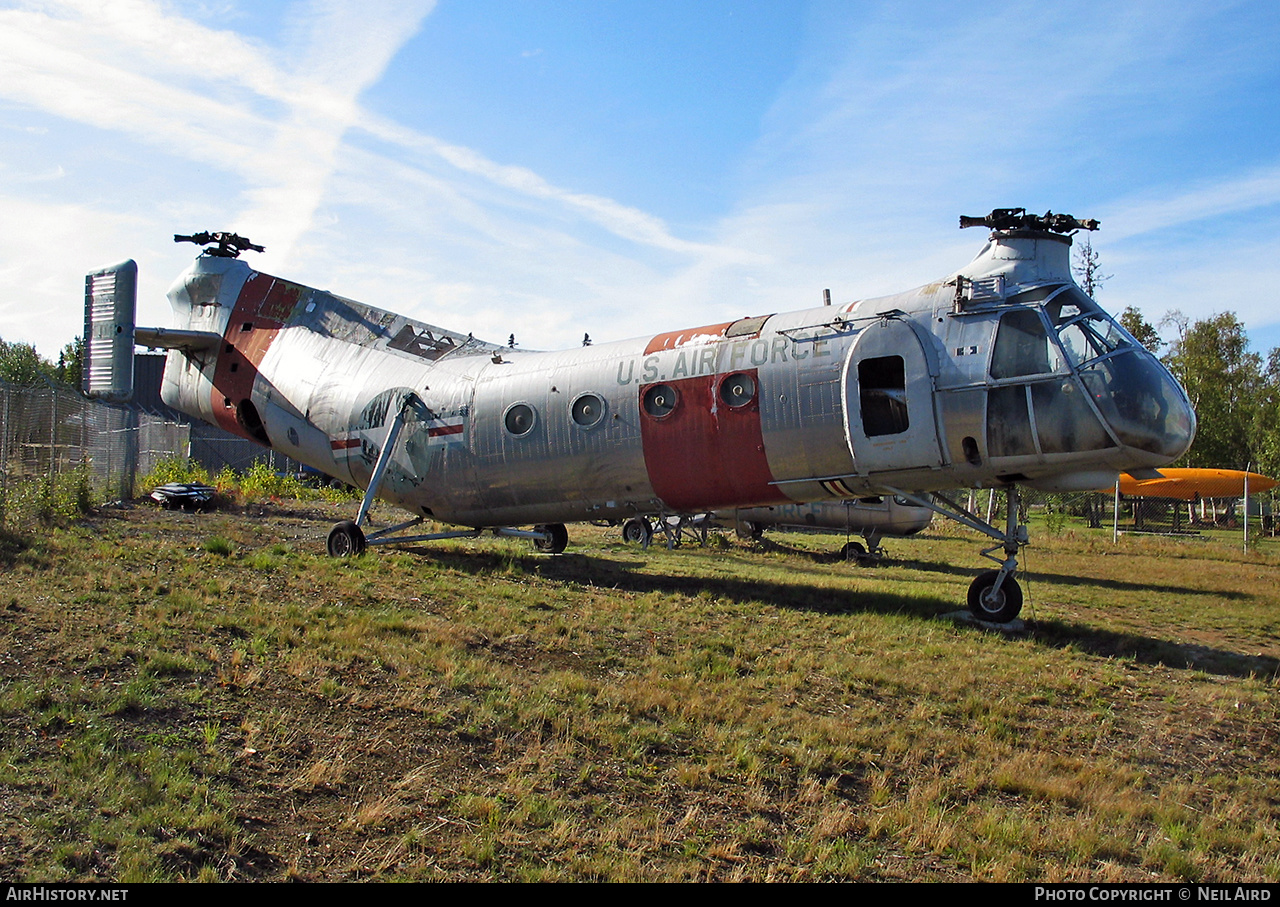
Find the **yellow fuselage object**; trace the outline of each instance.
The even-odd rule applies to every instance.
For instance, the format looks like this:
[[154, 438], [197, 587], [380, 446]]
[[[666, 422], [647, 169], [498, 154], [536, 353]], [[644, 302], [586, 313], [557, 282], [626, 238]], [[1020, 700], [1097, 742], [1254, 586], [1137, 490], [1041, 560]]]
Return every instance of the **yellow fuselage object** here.
[[1120, 477], [1120, 493], [1127, 496], [1175, 499], [1190, 501], [1198, 498], [1221, 498], [1242, 497], [1245, 493], [1247, 476], [1247, 492], [1251, 494], [1267, 491], [1277, 485], [1277, 480], [1260, 474], [1236, 470], [1203, 468], [1161, 468], [1162, 478], [1139, 480], [1122, 473]]

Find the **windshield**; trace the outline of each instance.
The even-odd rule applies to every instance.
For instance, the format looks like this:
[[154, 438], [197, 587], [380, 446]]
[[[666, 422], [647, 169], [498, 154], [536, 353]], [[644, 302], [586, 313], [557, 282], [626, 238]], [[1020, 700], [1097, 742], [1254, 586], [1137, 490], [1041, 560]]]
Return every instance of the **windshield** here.
[[1137, 348], [1132, 348], [1082, 368], [1079, 375], [1104, 418], [1125, 445], [1156, 453], [1177, 457], [1189, 446], [1195, 427], [1194, 418], [1177, 383], [1151, 355]]

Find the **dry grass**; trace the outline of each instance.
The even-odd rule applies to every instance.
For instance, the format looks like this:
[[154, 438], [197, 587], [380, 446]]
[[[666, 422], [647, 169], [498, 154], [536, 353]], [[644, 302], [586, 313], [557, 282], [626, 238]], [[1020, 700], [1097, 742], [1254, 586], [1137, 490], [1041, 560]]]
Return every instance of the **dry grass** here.
[[834, 561], [832, 537], [780, 534], [760, 548], [628, 549], [611, 528], [573, 527], [565, 556], [537, 556], [520, 544], [490, 538], [406, 551], [382, 548], [350, 563], [323, 558], [323, 534], [350, 506], [291, 502], [197, 516], [139, 508], [108, 512], [3, 546], [5, 654], [0, 660], [0, 872], [12, 879], [878, 880], [1270, 880], [1280, 875], [1280, 712], [1276, 692], [1280, 647], [1280, 558], [1269, 540], [1247, 556], [1228, 543], [1124, 539], [1079, 530], [1042, 538], [1027, 554], [1029, 628], [1006, 636], [951, 618], [980, 562], [977, 539], [953, 532], [893, 543], [894, 562], [869, 570]]

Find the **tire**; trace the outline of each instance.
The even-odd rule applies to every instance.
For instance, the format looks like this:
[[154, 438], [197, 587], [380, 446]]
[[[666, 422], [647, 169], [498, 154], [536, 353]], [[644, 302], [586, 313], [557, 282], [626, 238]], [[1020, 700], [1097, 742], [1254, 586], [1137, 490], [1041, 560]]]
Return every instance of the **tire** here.
[[341, 521], [333, 527], [328, 537], [327, 546], [328, 554], [332, 557], [342, 558], [355, 557], [363, 553], [366, 548], [366, 539], [361, 529], [353, 521]]
[[864, 546], [858, 542], [848, 542], [841, 548], [840, 555], [841, 559], [846, 560], [856, 560], [860, 565], [868, 563], [868, 558]]
[[568, 542], [568, 533], [564, 524], [546, 524], [533, 527], [538, 531], [546, 533], [546, 537], [534, 540], [534, 548], [542, 553], [558, 554], [564, 551]]
[[647, 520], [643, 518], [636, 517], [626, 521], [622, 528], [622, 539], [629, 544], [639, 544], [645, 547], [649, 546], [652, 536], [652, 530]]
[[737, 537], [743, 541], [758, 542], [764, 537], [765, 531], [765, 527], [759, 524], [748, 521], [739, 521], [736, 525], [735, 530]]
[[1020, 612], [1023, 602], [1023, 595], [1020, 586], [1012, 576], [1008, 576], [1001, 585], [999, 592], [994, 600], [987, 600], [987, 595], [995, 584], [1000, 571], [996, 570], [989, 570], [981, 573], [976, 577], [969, 588], [968, 603], [970, 611], [980, 620], [996, 623], [1007, 623], [1015, 619]]

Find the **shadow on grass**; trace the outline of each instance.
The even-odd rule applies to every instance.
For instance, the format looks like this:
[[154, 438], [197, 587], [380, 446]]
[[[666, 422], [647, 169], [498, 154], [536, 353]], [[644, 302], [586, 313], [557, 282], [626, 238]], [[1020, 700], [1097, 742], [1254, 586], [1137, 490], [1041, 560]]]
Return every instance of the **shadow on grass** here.
[[6, 528], [0, 528], [0, 566], [7, 568], [12, 568], [20, 554], [30, 546], [30, 542], [25, 535]]
[[570, 552], [554, 557], [533, 554], [519, 555], [472, 551], [464, 552], [412, 546], [398, 546], [400, 550], [430, 557], [442, 566], [473, 574], [504, 573], [516, 565], [521, 571], [547, 579], [641, 594], [653, 592], [689, 596], [709, 595], [715, 598], [739, 603], [762, 602], [776, 607], [835, 615], [857, 613], [906, 614], [930, 618], [955, 609], [954, 603], [936, 597], [904, 595], [890, 592], [829, 588], [718, 576], [702, 577], [676, 576], [640, 572], [633, 562]]
[[[931, 620], [956, 610], [956, 601], [930, 596], [912, 596], [888, 591], [829, 588], [719, 576], [701, 577], [675, 576], [640, 572], [633, 562], [571, 552], [555, 557], [531, 554], [512, 555], [493, 552], [453, 551], [413, 546], [397, 546], [401, 550], [432, 558], [442, 566], [470, 574], [508, 573], [512, 568], [550, 580], [625, 591], [636, 594], [657, 593], [690, 596], [703, 594], [738, 603], [762, 602], [775, 607], [833, 615], [864, 613], [914, 616]], [[1057, 648], [1072, 647], [1100, 657], [1130, 658], [1140, 663], [1239, 677], [1280, 675], [1280, 660], [1201, 646], [1192, 646], [1153, 637], [1052, 620], [1033, 623], [1030, 636], [1039, 644]], [[972, 575], [978, 571], [948, 567], [945, 572]], [[1130, 588], [1148, 588], [1141, 584], [1118, 584]], [[1060, 577], [1061, 582], [1082, 582], [1076, 578]], [[1037, 581], [1044, 581], [1043, 574], [1035, 574]]]
[[[1233, 600], [1251, 600], [1254, 596], [1234, 590], [1212, 590], [1201, 588], [1177, 587], [1162, 583], [1146, 583], [1049, 573], [1033, 570], [1020, 571], [1021, 576], [1024, 572], [1033, 582], [1067, 586], [1086, 585], [1118, 591], [1145, 591], [1174, 592], [1190, 595], [1211, 595], [1218, 599]], [[921, 571], [961, 577], [973, 577], [985, 570], [992, 569], [993, 565], [988, 563], [973, 567], [961, 566], [949, 563], [890, 556], [880, 563]], [[815, 563], [837, 563], [845, 560], [838, 550], [833, 552], [817, 552], [766, 540], [760, 543], [763, 550], [811, 559]], [[850, 566], [859, 566], [856, 561], [850, 560]], [[863, 569], [875, 569], [873, 565]]]
[[1129, 633], [1122, 633], [1060, 621], [1037, 621], [1032, 635], [1038, 643], [1056, 648], [1072, 647], [1101, 657], [1130, 658], [1139, 663], [1200, 671], [1211, 674], [1241, 677], [1257, 676], [1274, 678], [1280, 674], [1280, 659], [1258, 655], [1251, 655], [1203, 646], [1185, 644]]

